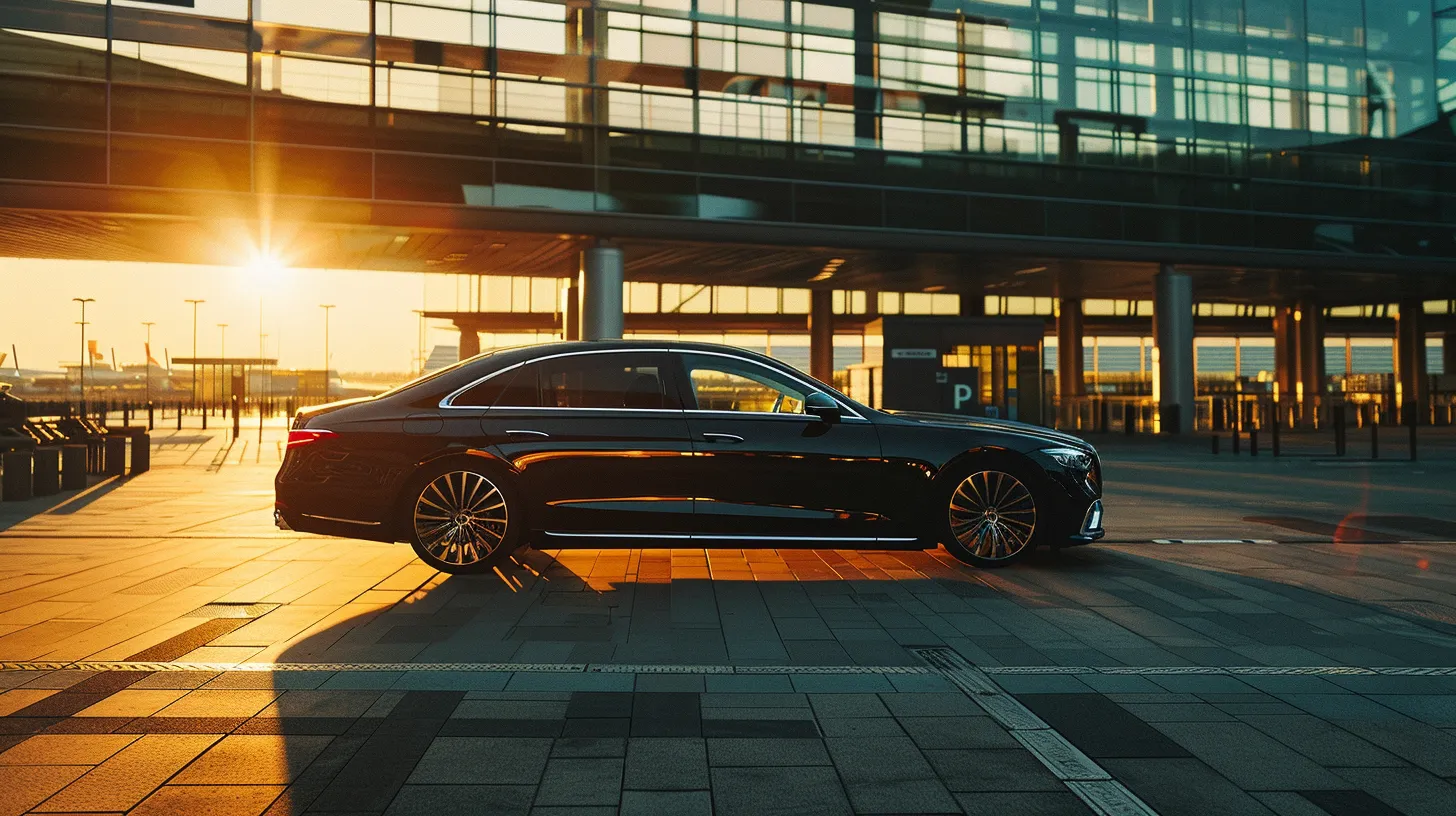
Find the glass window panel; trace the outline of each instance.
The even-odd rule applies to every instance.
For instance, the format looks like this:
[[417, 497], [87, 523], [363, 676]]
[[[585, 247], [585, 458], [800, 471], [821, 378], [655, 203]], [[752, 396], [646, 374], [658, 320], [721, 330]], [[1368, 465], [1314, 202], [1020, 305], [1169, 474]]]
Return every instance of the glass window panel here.
[[[170, 7], [165, 10], [172, 13], [232, 19], [246, 19], [248, 11], [248, 0], [188, 0], [185, 6], [168, 3]], [[136, 0], [111, 0], [114, 6], [142, 8], [158, 10], [159, 2], [140, 2]]]
[[106, 39], [11, 29], [2, 29], [0, 34], [7, 42], [0, 49], [0, 70], [7, 72], [104, 79], [106, 75]]
[[309, 27], [368, 33], [370, 28], [369, 0], [254, 0], [254, 19], [262, 21]]
[[736, 286], [717, 286], [714, 293], [715, 303], [714, 312], [719, 313], [728, 313], [739, 314], [747, 312], [747, 305], [748, 291], [746, 287]]
[[729, 358], [703, 355], [686, 354], [682, 356], [691, 383], [696, 405], [687, 407], [699, 410], [804, 414], [805, 387], [769, 368]]
[[658, 409], [679, 407], [667, 393], [661, 355], [629, 352], [576, 355], [540, 361], [538, 379], [542, 401], [546, 407], [632, 409]]
[[473, 40], [472, 15], [467, 12], [461, 11], [403, 4], [394, 4], [392, 11], [389, 30], [381, 32], [395, 36], [428, 41], [471, 44]]
[[368, 104], [370, 71], [367, 65], [278, 56], [260, 54], [258, 76], [259, 90], [280, 92], [285, 95], [336, 103], [360, 105]]
[[122, 81], [215, 88], [220, 82], [245, 88], [247, 80], [247, 54], [149, 43], [113, 41], [113, 52], [119, 59], [114, 60], [112, 66], [113, 78]]

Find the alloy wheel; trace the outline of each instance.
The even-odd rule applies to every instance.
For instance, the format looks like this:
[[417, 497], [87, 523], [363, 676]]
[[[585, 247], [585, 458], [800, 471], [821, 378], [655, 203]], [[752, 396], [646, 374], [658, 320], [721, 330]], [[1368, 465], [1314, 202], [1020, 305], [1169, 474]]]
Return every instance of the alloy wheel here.
[[447, 564], [463, 566], [474, 564], [490, 557], [504, 542], [508, 524], [508, 509], [504, 496], [496, 485], [483, 475], [469, 471], [454, 471], [438, 476], [424, 487], [415, 505], [413, 519], [415, 533], [420, 544], [431, 556]]
[[1002, 471], [986, 470], [973, 473], [965, 478], [951, 495], [949, 505], [950, 528], [957, 541], [976, 557], [993, 561], [1013, 558], [1029, 546], [1035, 536], [1037, 511], [1031, 491], [1014, 475]]

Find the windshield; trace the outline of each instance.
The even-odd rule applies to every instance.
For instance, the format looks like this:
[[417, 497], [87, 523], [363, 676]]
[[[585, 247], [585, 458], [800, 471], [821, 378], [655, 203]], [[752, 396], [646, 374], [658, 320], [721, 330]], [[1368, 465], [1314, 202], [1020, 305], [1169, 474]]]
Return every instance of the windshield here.
[[390, 396], [451, 373], [465, 366], [498, 353], [518, 347], [502, 347], [489, 350], [474, 356], [428, 373], [386, 391], [378, 396], [382, 397]]

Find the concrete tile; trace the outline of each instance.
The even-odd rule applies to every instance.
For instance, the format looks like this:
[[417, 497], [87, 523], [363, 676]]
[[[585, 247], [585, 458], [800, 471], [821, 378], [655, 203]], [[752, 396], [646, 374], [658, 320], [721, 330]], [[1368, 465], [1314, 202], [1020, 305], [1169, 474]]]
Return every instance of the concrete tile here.
[[86, 767], [74, 766], [0, 766], [0, 816], [18, 816], [26, 812], [71, 783], [87, 771]]
[[1216, 813], [1222, 816], [1271, 816], [1271, 811], [1260, 802], [1200, 761], [1192, 758], [1107, 758], [1099, 762], [1103, 768], [1156, 811], [1167, 814], [1186, 813], [1193, 814]]
[[867, 693], [890, 692], [895, 690], [884, 675], [859, 674], [829, 675], [797, 674], [790, 677], [795, 691], [808, 693], [823, 692], [862, 692]]
[[713, 813], [711, 797], [707, 790], [691, 791], [646, 791], [628, 790], [622, 792], [620, 816], [709, 816]]
[[1343, 768], [1336, 771], [1339, 776], [1401, 812], [1426, 816], [1449, 816], [1456, 813], [1456, 786], [1417, 768]]
[[128, 688], [114, 693], [98, 702], [76, 713], [77, 717], [146, 717], [151, 716], [179, 700], [189, 692], [182, 690], [149, 690]]
[[408, 784], [534, 785], [539, 783], [551, 750], [552, 740], [531, 738], [469, 737], [440, 737], [433, 741], [409, 777]]
[[1016, 814], [1020, 816], [1089, 816], [1093, 813], [1076, 795], [1064, 790], [1060, 792], [1009, 793], [995, 792], [964, 792], [955, 794], [957, 800], [967, 814]]
[[1400, 758], [1337, 726], [1316, 717], [1301, 714], [1293, 716], [1283, 715], [1264, 715], [1244, 716], [1239, 719], [1326, 768], [1346, 767], [1397, 767], [1406, 765]]
[[89, 811], [124, 811], [133, 807], [169, 778], [216, 742], [217, 736], [197, 735], [146, 735], [132, 743], [46, 801], [36, 810], [48, 812]]
[[1182, 723], [1166, 722], [1154, 724], [1156, 728], [1190, 751], [1193, 755], [1245, 790], [1279, 790], [1337, 788], [1343, 786], [1339, 778], [1294, 750], [1269, 737], [1248, 724], [1236, 722], [1210, 722]]
[[715, 816], [760, 816], [767, 813], [798, 814], [813, 814], [825, 816], [849, 816], [853, 811], [833, 767], [792, 768], [750, 767], [746, 768], [713, 768], [712, 773], [712, 796]]
[[171, 816], [175, 814], [205, 814], [209, 816], [258, 816], [285, 790], [282, 786], [232, 785], [219, 786], [203, 785], [168, 785], [159, 789], [130, 812], [134, 816]]
[[531, 812], [531, 802], [535, 792], [534, 786], [472, 785], [457, 784], [445, 785], [429, 785], [405, 784], [390, 804], [384, 816], [440, 816], [444, 814], [480, 813], [495, 816], [523, 816]]
[[825, 743], [856, 813], [957, 813], [960, 808], [913, 742], [903, 737], [865, 738], [846, 738], [826, 737]]
[[708, 787], [708, 762], [705, 741], [700, 738], [651, 738], [633, 737], [628, 742], [623, 788], [631, 790], [655, 790], [659, 791], [704, 790]]
[[715, 738], [707, 740], [708, 762], [713, 767], [749, 767], [760, 766], [783, 767], [830, 765], [831, 761], [821, 739], [803, 738]]
[[579, 759], [561, 758], [548, 760], [535, 800], [536, 806], [589, 805], [617, 805], [621, 797], [624, 761], [616, 758], [597, 758]]
[[200, 689], [191, 692], [156, 713], [157, 717], [248, 717], [255, 716], [274, 701], [283, 692], [271, 690], [216, 690]]
[[172, 784], [195, 785], [288, 785], [328, 746], [330, 738], [326, 736], [267, 736], [231, 735], [225, 737], [171, 780]]
[[905, 732], [900, 723], [893, 718], [884, 717], [882, 718], [827, 718], [818, 720], [819, 731], [826, 737], [905, 737]]
[[898, 722], [920, 749], [968, 749], [1013, 748], [1019, 747], [1019, 743], [998, 724], [988, 717], [901, 717]]
[[30, 689], [12, 689], [0, 694], [0, 716], [8, 716], [57, 693], [57, 690], [47, 689]]
[[136, 735], [99, 734], [39, 734], [0, 754], [0, 765], [98, 765], [140, 737]]
[[[292, 718], [315, 717], [360, 717], [365, 715], [380, 697], [380, 693], [375, 691], [319, 690], [286, 690], [257, 715], [261, 717]], [[377, 715], [382, 717], [387, 711]]]
[[627, 738], [619, 737], [563, 737], [554, 740], [550, 755], [552, 757], [601, 758], [625, 757], [627, 753]]
[[705, 679], [707, 693], [784, 693], [795, 691], [788, 675], [782, 674], [750, 674], [738, 675], [708, 675]]
[[876, 694], [855, 693], [832, 694], [828, 693], [816, 693], [807, 695], [815, 716], [821, 718], [887, 717], [891, 714]]
[[981, 792], [1066, 791], [1065, 786], [1033, 756], [1018, 745], [1016, 749], [964, 750], [928, 750], [923, 753], [945, 786], [953, 792]]

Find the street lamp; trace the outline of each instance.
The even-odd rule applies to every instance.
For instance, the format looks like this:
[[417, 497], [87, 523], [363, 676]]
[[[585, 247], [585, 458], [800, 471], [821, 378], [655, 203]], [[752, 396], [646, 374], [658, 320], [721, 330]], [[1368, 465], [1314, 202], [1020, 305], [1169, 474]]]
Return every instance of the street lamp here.
[[192, 304], [194, 313], [193, 318], [192, 355], [192, 375], [193, 407], [195, 408], [200, 396], [197, 363], [197, 355], [198, 305], [207, 302], [201, 299], [187, 299], [183, 302]]
[[[216, 324], [220, 331], [220, 347], [219, 360], [220, 358], [219, 372], [226, 367], [229, 375], [231, 374], [231, 369], [227, 366], [225, 358], [225, 330], [229, 324], [224, 323]], [[218, 399], [221, 401], [226, 394], [227, 385], [219, 377], [217, 384]]]
[[320, 308], [324, 309], [324, 348], [325, 354], [324, 379], [324, 400], [328, 403], [329, 397], [329, 319], [330, 311], [335, 308], [335, 304], [320, 304]]
[[71, 299], [80, 304], [80, 319], [79, 323], [81, 338], [81, 359], [78, 371], [80, 395], [80, 414], [83, 419], [87, 414], [85, 386], [85, 374], [86, 360], [88, 356], [88, 350], [85, 337], [85, 328], [87, 324], [85, 317], [85, 308], [87, 303], [95, 302], [94, 298], [78, 298]]
[[141, 323], [146, 329], [146, 343], [144, 347], [145, 361], [145, 401], [149, 406], [151, 402], [150, 393], [150, 386], [152, 358], [150, 352], [150, 345], [151, 327], [156, 323], [145, 321]]

